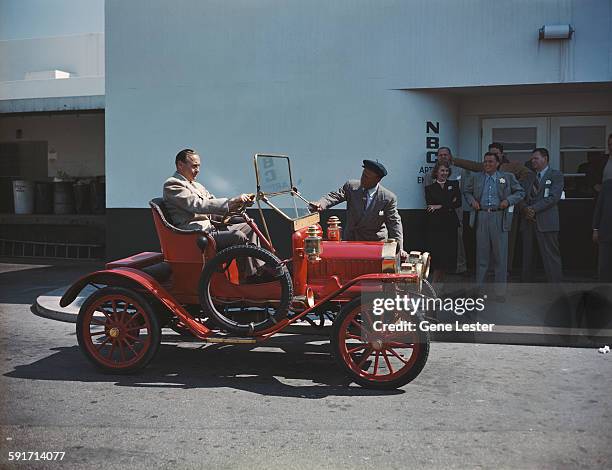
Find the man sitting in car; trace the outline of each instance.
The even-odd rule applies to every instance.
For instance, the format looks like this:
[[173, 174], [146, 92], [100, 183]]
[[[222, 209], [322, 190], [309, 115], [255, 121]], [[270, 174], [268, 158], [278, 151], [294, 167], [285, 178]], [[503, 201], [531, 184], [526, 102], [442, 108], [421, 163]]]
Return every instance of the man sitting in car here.
[[[217, 198], [212, 194], [201, 184], [195, 180], [201, 169], [200, 157], [196, 151], [191, 149], [184, 149], [177, 154], [175, 160], [176, 172], [163, 183], [163, 198], [172, 224], [178, 228], [190, 230], [201, 230], [210, 234], [217, 243], [222, 239], [225, 246], [229, 245], [244, 244], [248, 242], [258, 245], [258, 237], [247, 223], [234, 223], [227, 225], [221, 224], [218, 216], [222, 216], [234, 211], [242, 206], [251, 204], [254, 199], [254, 194], [243, 194], [230, 198]], [[254, 266], [250, 266], [247, 275], [253, 275], [256, 271]]]

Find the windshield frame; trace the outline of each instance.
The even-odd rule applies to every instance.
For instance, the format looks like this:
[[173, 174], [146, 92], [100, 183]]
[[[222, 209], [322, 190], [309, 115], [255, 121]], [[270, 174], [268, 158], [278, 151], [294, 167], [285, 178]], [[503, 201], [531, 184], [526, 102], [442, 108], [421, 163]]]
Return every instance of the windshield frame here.
[[[261, 202], [263, 202], [286, 220], [292, 223], [293, 232], [308, 226], [316, 224], [320, 221], [320, 217], [318, 213], [313, 213], [298, 217], [292, 218], [270, 201], [274, 196], [285, 195], [290, 195], [292, 198], [299, 198], [307, 204], [311, 203], [302, 196], [294, 185], [292, 175], [290, 158], [286, 155], [266, 153], [256, 153], [253, 158], [256, 180], [257, 189], [256, 200], [268, 241], [272, 242], [262, 207]], [[258, 159], [268, 157], [286, 159], [289, 173], [290, 189], [273, 192], [266, 192], [261, 190], [261, 176], [258, 165]], [[297, 212], [297, 206], [294, 199], [294, 205]]]

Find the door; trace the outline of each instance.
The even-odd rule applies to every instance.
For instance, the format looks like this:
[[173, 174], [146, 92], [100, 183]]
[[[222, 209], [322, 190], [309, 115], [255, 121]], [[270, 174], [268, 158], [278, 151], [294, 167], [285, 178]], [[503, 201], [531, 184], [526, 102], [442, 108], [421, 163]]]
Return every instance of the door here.
[[511, 161], [517, 161], [523, 163], [529, 159], [534, 148], [539, 147], [546, 147], [549, 139], [548, 132], [548, 123], [546, 117], [527, 117], [523, 118], [513, 118], [483, 119], [482, 126], [482, 154], [488, 151], [488, 145], [493, 142], [497, 142], [502, 144], [507, 158]]
[[592, 198], [595, 194], [585, 178], [585, 173], [596, 160], [602, 158], [607, 149], [607, 138], [612, 132], [612, 116], [569, 116], [565, 117], [551, 117], [551, 140], [550, 145], [552, 166], [559, 169], [564, 173], [567, 198]]

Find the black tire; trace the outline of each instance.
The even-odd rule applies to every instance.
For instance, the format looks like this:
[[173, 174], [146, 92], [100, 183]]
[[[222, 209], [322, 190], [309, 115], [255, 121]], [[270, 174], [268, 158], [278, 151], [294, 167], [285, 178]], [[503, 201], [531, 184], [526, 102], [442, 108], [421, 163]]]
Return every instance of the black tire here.
[[[332, 352], [339, 365], [349, 376], [353, 381], [366, 388], [389, 390], [399, 388], [416, 378], [426, 364], [429, 352], [429, 337], [428, 333], [417, 328], [413, 334], [415, 340], [411, 354], [417, 354], [414, 358], [410, 356], [407, 364], [403, 366], [393, 375], [393, 370], [386, 376], [381, 375], [376, 378], [376, 368], [372, 377], [365, 370], [358, 373], [361, 369], [355, 362], [354, 357], [357, 353], [351, 353], [345, 343], [343, 330], [350, 326], [351, 320], [355, 319], [355, 313], [361, 305], [361, 298], [357, 297], [349, 302], [342, 308], [334, 322], [330, 339]], [[367, 360], [372, 354], [376, 354], [377, 361], [380, 356], [378, 351], [372, 351], [364, 359], [365, 353], [358, 359]], [[370, 350], [372, 344], [363, 339], [366, 352]], [[384, 360], [389, 364], [387, 357], [387, 349], [382, 349], [385, 355]], [[382, 343], [384, 348], [387, 343]]]
[[[199, 296], [202, 309], [208, 315], [223, 329], [241, 336], [251, 336], [272, 327], [287, 316], [293, 293], [292, 279], [287, 268], [277, 256], [265, 249], [252, 245], [235, 245], [222, 250], [213, 258], [206, 263], [201, 276], [199, 286]], [[237, 321], [227, 316], [217, 308], [210, 292], [209, 286], [213, 274], [220, 271], [222, 266], [236, 258], [247, 258], [245, 257], [255, 258], [264, 262], [268, 270], [275, 272], [274, 281], [279, 283], [281, 288], [281, 295], [277, 305], [273, 313], [267, 315], [264, 320], [245, 322]]]
[[[161, 342], [161, 330], [159, 320], [150, 304], [144, 296], [130, 289], [119, 287], [105, 287], [95, 292], [83, 303], [77, 316], [76, 333], [79, 346], [86, 358], [102, 371], [115, 374], [128, 374], [143, 368], [155, 357]], [[142, 330], [146, 330], [146, 335], [141, 335]], [[95, 312], [103, 315], [94, 317]], [[123, 305], [124, 309], [120, 310], [118, 305]], [[107, 311], [109, 304], [112, 311]], [[103, 307], [106, 313], [101, 312]], [[104, 352], [108, 351], [108, 357]]]

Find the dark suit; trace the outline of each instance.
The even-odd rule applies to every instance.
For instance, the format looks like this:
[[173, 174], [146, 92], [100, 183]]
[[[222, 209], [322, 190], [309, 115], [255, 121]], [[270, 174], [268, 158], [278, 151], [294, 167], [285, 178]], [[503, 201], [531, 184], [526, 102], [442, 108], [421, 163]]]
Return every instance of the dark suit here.
[[533, 281], [534, 240], [537, 241], [548, 282], [560, 283], [562, 279], [562, 266], [558, 240], [559, 224], [559, 218], [558, 203], [561, 197], [564, 185], [563, 174], [558, 170], [548, 168], [541, 179], [538, 190], [534, 194], [534, 184], [537, 177], [536, 171], [532, 173], [521, 183], [525, 189], [525, 199], [518, 205], [521, 210], [526, 207], [532, 207], [535, 212], [535, 222], [523, 218], [521, 226], [523, 245], [523, 254], [522, 279], [524, 283]]
[[606, 167], [610, 160], [610, 156], [606, 154], [602, 154], [597, 158], [590, 162], [586, 170], [585, 183], [588, 187], [590, 191], [594, 191], [594, 185], [602, 184], [604, 171]]
[[593, 229], [598, 231], [599, 258], [598, 263], [599, 280], [605, 282], [612, 282], [612, 180], [608, 180], [603, 183], [601, 191], [598, 198], [594, 213], [593, 222]]
[[373, 200], [365, 211], [364, 208], [364, 199], [366, 192], [361, 186], [359, 180], [348, 180], [339, 190], [330, 192], [316, 203], [324, 210], [343, 202], [347, 202], [347, 221], [343, 233], [344, 240], [383, 241], [387, 239], [396, 239], [400, 250], [403, 246], [403, 236], [401, 219], [397, 207], [397, 198], [395, 194], [379, 184]]
[[432, 256], [432, 265], [433, 269], [455, 270], [457, 263], [457, 228], [460, 224], [456, 209], [462, 206], [461, 193], [459, 187], [459, 181], [446, 181], [442, 186], [437, 181], [425, 187], [425, 196], [427, 205], [441, 205], [441, 208], [427, 214], [427, 239], [430, 252]]

